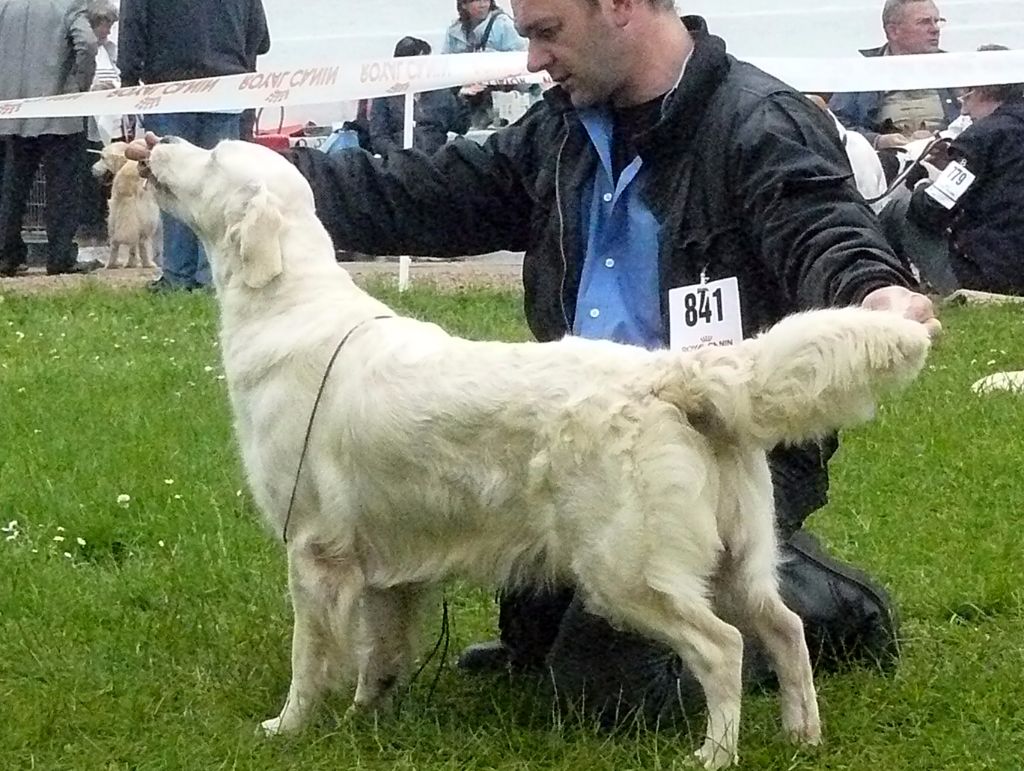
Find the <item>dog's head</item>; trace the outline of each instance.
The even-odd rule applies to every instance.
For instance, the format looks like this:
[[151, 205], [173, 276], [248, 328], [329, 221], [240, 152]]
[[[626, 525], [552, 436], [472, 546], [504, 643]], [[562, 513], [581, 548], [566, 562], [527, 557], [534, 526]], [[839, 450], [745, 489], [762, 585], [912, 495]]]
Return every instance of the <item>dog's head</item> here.
[[202, 149], [176, 137], [165, 137], [153, 148], [148, 161], [148, 175], [161, 207], [190, 226], [205, 244], [216, 281], [224, 286], [232, 276], [239, 276], [247, 286], [257, 289], [266, 285], [283, 271], [281, 238], [284, 226], [298, 214], [314, 213], [313, 192], [300, 173], [278, 153], [253, 143], [238, 141], [223, 141], [213, 150]]
[[91, 168], [93, 176], [99, 179], [115, 175], [126, 163], [125, 153], [126, 143], [121, 141], [116, 141], [105, 146], [100, 150], [90, 150], [100, 156]]

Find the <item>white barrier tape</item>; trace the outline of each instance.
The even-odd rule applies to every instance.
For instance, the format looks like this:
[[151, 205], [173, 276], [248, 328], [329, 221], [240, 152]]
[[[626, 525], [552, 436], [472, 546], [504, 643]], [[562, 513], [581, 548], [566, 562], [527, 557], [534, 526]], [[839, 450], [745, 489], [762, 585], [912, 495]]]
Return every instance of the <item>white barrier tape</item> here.
[[[48, 118], [87, 115], [165, 113], [240, 109], [254, 107], [321, 104], [456, 87], [467, 83], [499, 81], [505, 83], [541, 82], [543, 76], [527, 74], [525, 53], [465, 54], [396, 58], [282, 70], [38, 98], [0, 101], [0, 118]], [[829, 92], [935, 88], [1024, 82], [1024, 51], [993, 52], [836, 59], [794, 58], [750, 59], [753, 63], [801, 91]]]
[[1024, 51], [987, 51], [980, 52], [835, 59], [815, 58], [752, 58], [747, 60], [800, 91], [826, 93], [954, 88], [1024, 82]]
[[38, 98], [0, 101], [0, 118], [46, 118], [100, 114], [136, 114], [204, 111], [319, 104], [449, 88], [480, 81], [527, 82], [527, 77], [516, 77], [525, 70], [525, 54], [515, 52], [411, 57], [355, 62], [341, 62], [324, 66], [279, 70]]

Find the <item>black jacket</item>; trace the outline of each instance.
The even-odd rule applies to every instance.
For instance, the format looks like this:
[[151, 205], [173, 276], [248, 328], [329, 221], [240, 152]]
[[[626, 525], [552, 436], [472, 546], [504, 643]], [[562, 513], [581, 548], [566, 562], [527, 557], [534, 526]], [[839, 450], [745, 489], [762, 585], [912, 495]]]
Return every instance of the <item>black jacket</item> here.
[[237, 74], [254, 71], [257, 56], [270, 50], [270, 40], [264, 10], [260, 0], [122, 0], [118, 39], [118, 64], [124, 86], [135, 86], [142, 82], [149, 84], [177, 80]]
[[[469, 105], [449, 89], [419, 93], [414, 109], [415, 118], [414, 141], [413, 146], [422, 153], [431, 154], [448, 142], [448, 131], [463, 135], [468, 130], [470, 121]], [[383, 154], [403, 148], [405, 97], [400, 95], [373, 99], [368, 122], [372, 152]]]
[[[667, 290], [696, 282], [705, 269], [709, 280], [736, 275], [739, 281], [745, 333], [751, 334], [800, 309], [857, 303], [873, 289], [888, 285], [911, 285], [912, 277], [882, 237], [874, 216], [857, 191], [834, 125], [804, 97], [763, 72], [726, 54], [724, 41], [708, 34], [702, 18], [686, 17], [696, 45], [679, 88], [668, 99], [663, 120], [636, 142], [649, 171], [641, 193], [661, 226], [659, 263], [663, 328], [668, 332]], [[430, 158], [413, 151], [393, 153], [381, 161], [358, 151], [333, 158], [311, 151], [296, 151], [294, 161], [313, 186], [319, 214], [339, 248], [374, 254], [468, 255], [502, 249], [526, 251], [523, 267], [526, 319], [539, 341], [559, 339], [571, 330], [584, 255], [579, 194], [598, 163], [596, 152], [566, 96], [556, 86], [515, 125], [497, 132], [483, 147], [457, 139]], [[823, 502], [827, 483], [823, 460], [814, 448], [788, 465], [799, 482], [789, 497], [807, 497], [792, 516], [800, 520]]]
[[977, 178], [952, 210], [946, 210], [926, 195], [924, 187], [916, 189], [911, 204], [910, 217], [939, 231], [948, 227], [951, 265], [961, 286], [969, 289], [1024, 296], [1024, 150], [1024, 98], [1017, 98], [1005, 103], [990, 115], [965, 130], [949, 147], [950, 159], [962, 162]]

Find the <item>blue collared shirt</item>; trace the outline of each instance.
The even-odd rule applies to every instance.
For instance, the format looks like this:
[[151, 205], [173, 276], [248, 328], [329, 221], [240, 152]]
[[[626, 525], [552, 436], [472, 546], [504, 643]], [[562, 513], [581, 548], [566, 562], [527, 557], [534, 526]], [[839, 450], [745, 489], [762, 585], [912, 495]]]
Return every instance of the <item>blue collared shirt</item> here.
[[612, 164], [613, 123], [611, 114], [605, 107], [580, 110], [579, 115], [599, 155], [600, 163], [592, 180], [581, 192], [582, 227], [586, 248], [572, 334], [590, 339], [604, 339], [651, 348], [664, 347], [659, 291], [659, 224], [640, 196], [638, 183], [643, 173], [641, 157], [636, 157], [622, 170], [616, 184]]

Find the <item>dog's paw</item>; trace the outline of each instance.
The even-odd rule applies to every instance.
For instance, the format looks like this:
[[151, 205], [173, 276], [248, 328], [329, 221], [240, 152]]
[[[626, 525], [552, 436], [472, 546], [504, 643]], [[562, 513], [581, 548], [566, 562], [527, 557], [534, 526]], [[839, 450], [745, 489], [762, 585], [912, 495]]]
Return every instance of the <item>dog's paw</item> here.
[[294, 732], [297, 727], [287, 725], [283, 720], [281, 715], [261, 722], [256, 731], [257, 735], [268, 737], [272, 737]]
[[822, 742], [821, 724], [817, 721], [808, 721], [804, 724], [787, 730], [787, 735], [790, 741], [794, 743], [810, 746], [819, 746]]
[[707, 740], [701, 748], [694, 752], [694, 756], [703, 768], [713, 771], [719, 769], [727, 768], [738, 764], [738, 754], [727, 750], [717, 743]]

